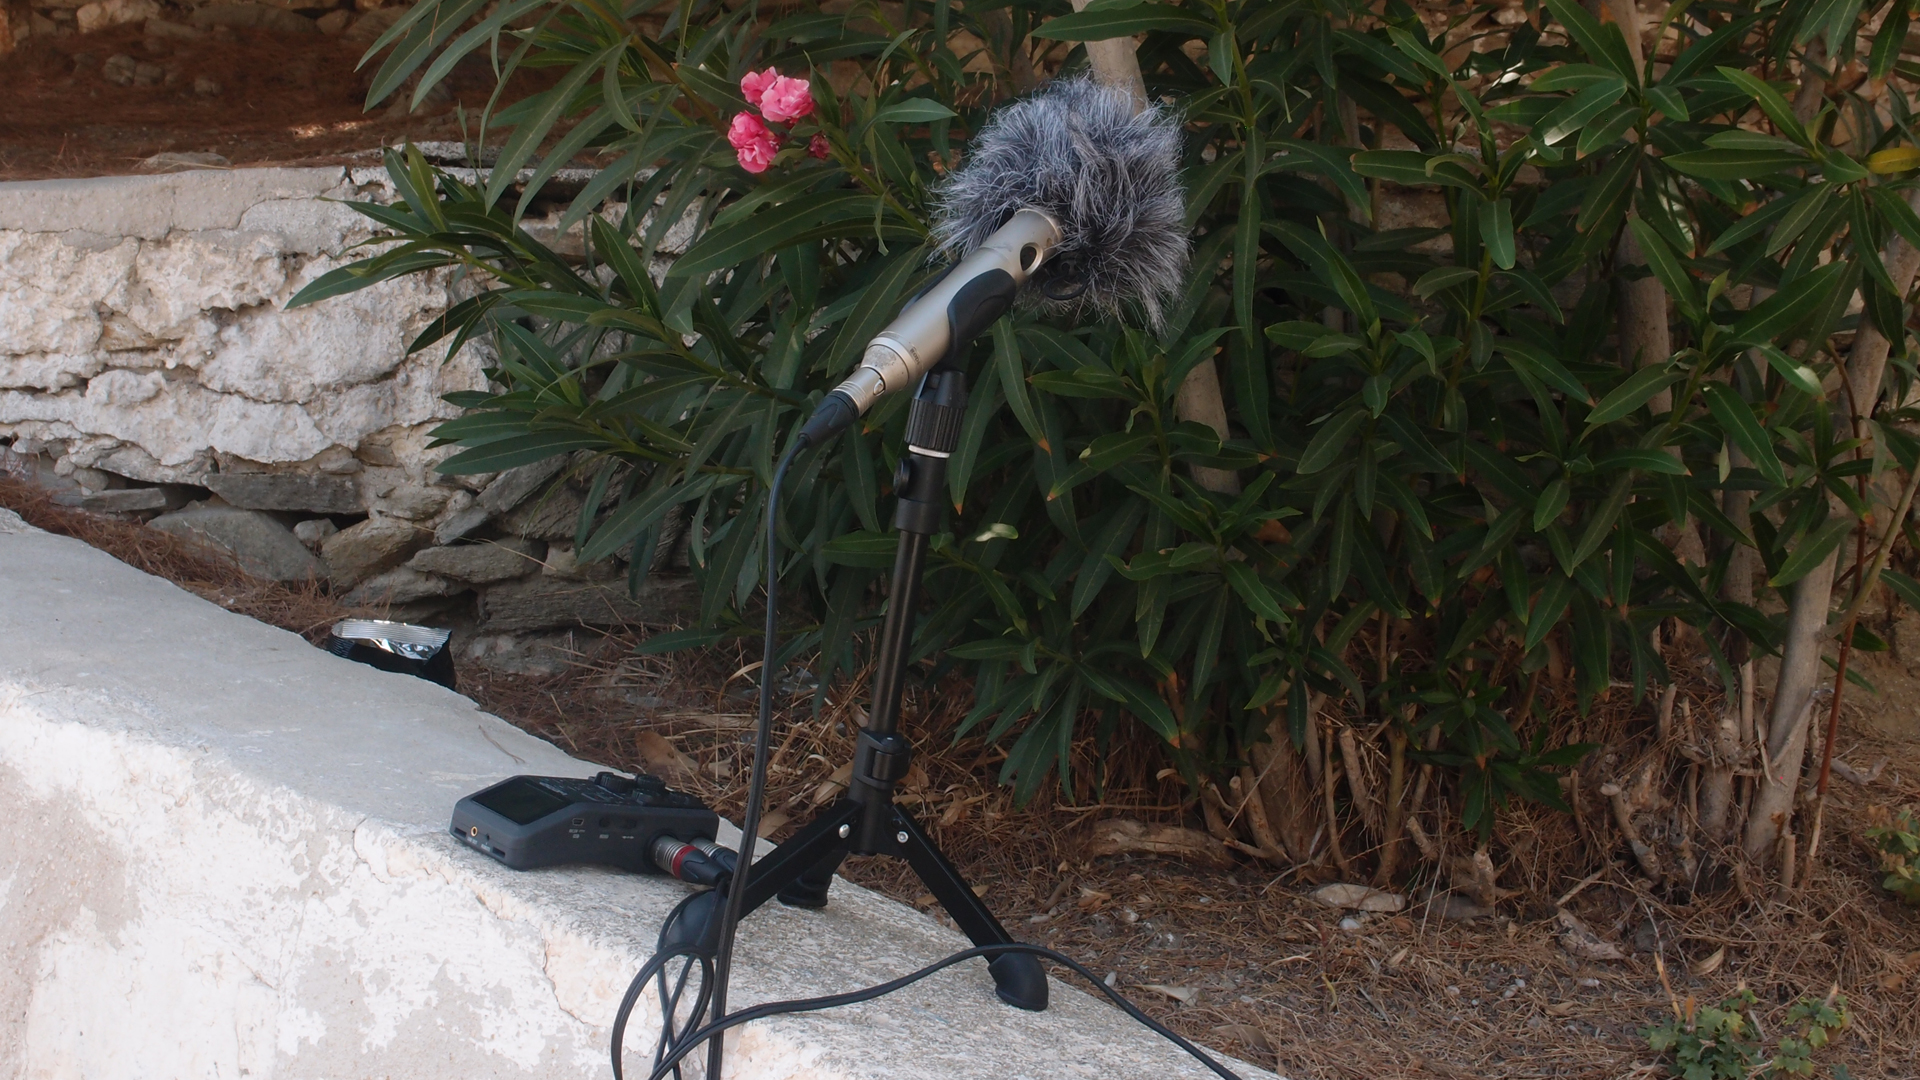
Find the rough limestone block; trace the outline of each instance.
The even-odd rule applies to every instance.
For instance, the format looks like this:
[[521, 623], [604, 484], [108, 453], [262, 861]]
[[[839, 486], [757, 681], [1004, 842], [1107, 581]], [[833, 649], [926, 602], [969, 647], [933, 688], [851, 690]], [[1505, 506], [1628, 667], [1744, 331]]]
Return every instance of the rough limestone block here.
[[76, 13], [78, 33], [87, 34], [129, 23], [143, 22], [161, 15], [161, 10], [155, 0], [98, 0], [79, 7]]
[[339, 201], [303, 198], [299, 199], [276, 199], [259, 203], [246, 210], [241, 217], [240, 229], [265, 232], [279, 237], [290, 251], [324, 254], [339, 257], [353, 244], [371, 234], [371, 221]]
[[[49, 354], [59, 359], [30, 366], [0, 365], [0, 388], [29, 386], [52, 390], [73, 384], [105, 366], [90, 355], [102, 334], [101, 308], [124, 307], [140, 245], [131, 239], [90, 235], [77, 237], [0, 230], [0, 354]], [[0, 202], [4, 201], [6, 185], [0, 185]]]
[[45, 395], [19, 391], [0, 391], [0, 424], [19, 425], [28, 420], [63, 426], [70, 430], [106, 436], [137, 446], [163, 465], [179, 465], [197, 459], [207, 448], [265, 464], [308, 460], [334, 443], [298, 404], [259, 402], [237, 394], [219, 394], [186, 380], [166, 378], [162, 372], [114, 370], [91, 379], [84, 394]]
[[416, 521], [424, 521], [434, 517], [448, 504], [453, 490], [443, 487], [408, 483], [400, 485], [371, 499], [371, 507], [386, 515]]
[[417, 570], [438, 574], [474, 584], [490, 584], [538, 572], [542, 561], [536, 556], [534, 543], [523, 539], [514, 538], [507, 540], [424, 549], [413, 556], [407, 565]]
[[583, 495], [568, 485], [556, 485], [538, 496], [527, 500], [500, 518], [500, 528], [510, 534], [551, 541], [571, 540], [575, 537], [585, 500]]
[[387, 571], [361, 583], [344, 597], [344, 602], [350, 605], [404, 604], [426, 599], [447, 596], [459, 591], [462, 587], [445, 578], [401, 566]]
[[42, 233], [83, 233], [100, 237], [160, 240], [173, 231], [238, 230], [247, 210], [270, 200], [311, 199], [341, 186], [342, 170], [335, 168], [265, 168], [133, 176], [0, 183], [0, 229]]
[[435, 538], [439, 545], [448, 545], [465, 536], [488, 521], [517, 507], [561, 470], [568, 459], [563, 455], [557, 456], [502, 472], [484, 488], [475, 504], [450, 516], [437, 527]]
[[211, 543], [230, 552], [248, 573], [280, 581], [303, 581], [325, 578], [328, 569], [283, 525], [264, 512], [221, 506], [195, 506], [154, 518], [148, 525], [158, 530]]
[[417, 549], [427, 544], [431, 535], [409, 521], [377, 517], [371, 517], [327, 537], [322, 542], [321, 553], [335, 587], [348, 588], [403, 562]]
[[236, 311], [265, 303], [282, 291], [287, 280], [281, 241], [267, 232], [213, 231], [179, 234], [162, 241], [142, 244], [135, 260], [132, 295], [125, 311], [130, 321], [156, 342], [183, 339], [196, 329], [195, 324], [207, 310]]
[[[292, 635], [235, 615], [72, 540], [31, 530], [0, 513], [0, 802], [22, 826], [0, 832], [0, 1071], [24, 1077], [403, 1077], [413, 1080], [605, 1079], [610, 1023], [622, 992], [686, 887], [667, 878], [567, 867], [516, 874], [456, 842], [446, 829], [456, 799], [514, 773], [585, 776], [597, 771], [431, 683], [334, 658]], [[971, 960], [873, 1004], [751, 1023], [730, 1041], [728, 1080], [1020, 1080], [1096, 1078], [1202, 1080], [1210, 1074], [1093, 996], [1055, 983], [1046, 1013], [1022, 1013], [997, 1001], [983, 962]], [[768, 905], [741, 924], [731, 999], [743, 1003], [847, 991], [912, 971], [966, 945], [962, 937], [906, 906], [841, 881], [824, 911]], [[643, 1007], [632, 1018], [627, 1076], [640, 1076], [658, 1018]], [[1270, 1075], [1229, 1061], [1248, 1080]]]
[[482, 632], [524, 631], [577, 626], [659, 626], [687, 622], [697, 609], [698, 593], [691, 579], [650, 574], [637, 601], [629, 597], [624, 581], [598, 582], [568, 579], [545, 574], [491, 586], [481, 595]]
[[365, 509], [358, 487], [351, 479], [335, 475], [291, 473], [212, 473], [205, 477], [203, 484], [228, 503], [238, 507], [263, 510], [307, 511], [314, 513], [357, 513]]
[[165, 509], [169, 502], [168, 494], [160, 488], [127, 488], [114, 490], [71, 492], [54, 495], [54, 501], [58, 504], [95, 512], [122, 513]]

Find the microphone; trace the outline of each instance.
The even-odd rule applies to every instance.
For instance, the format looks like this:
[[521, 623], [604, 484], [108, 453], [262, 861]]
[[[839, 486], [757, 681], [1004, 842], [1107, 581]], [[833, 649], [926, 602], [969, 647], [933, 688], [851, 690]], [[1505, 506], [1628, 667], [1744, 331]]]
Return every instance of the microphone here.
[[1137, 113], [1129, 93], [1080, 77], [1060, 80], [997, 111], [969, 148], [969, 159], [937, 192], [934, 235], [942, 251], [959, 261], [869, 342], [858, 368], [823, 400], [798, 435], [803, 445], [817, 445], [850, 425], [882, 396], [911, 386], [934, 367], [961, 356], [978, 336], [1022, 298], [1056, 309], [1090, 307], [1117, 317], [1128, 303], [1138, 304], [1154, 328], [1162, 326], [1164, 305], [1178, 290], [1186, 271], [1189, 245], [1180, 172], [1181, 124], [1176, 110], [1157, 104]]

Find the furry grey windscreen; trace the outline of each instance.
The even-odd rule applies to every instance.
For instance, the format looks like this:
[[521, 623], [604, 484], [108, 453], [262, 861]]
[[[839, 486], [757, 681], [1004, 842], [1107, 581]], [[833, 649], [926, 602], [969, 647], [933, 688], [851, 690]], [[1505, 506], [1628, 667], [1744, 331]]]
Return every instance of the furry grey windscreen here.
[[[1128, 301], [1138, 303], [1155, 329], [1161, 327], [1165, 306], [1184, 283], [1189, 251], [1180, 169], [1182, 132], [1177, 112], [1160, 104], [1135, 114], [1129, 94], [1081, 77], [1057, 80], [1035, 94], [999, 109], [968, 147], [965, 162], [938, 191], [935, 235], [945, 253], [964, 257], [1024, 206], [1051, 213], [1063, 228], [1063, 242], [1052, 258], [1054, 283], [1064, 276], [1083, 289], [1076, 300], [1116, 316]], [[1048, 285], [1044, 273], [1034, 284]]]

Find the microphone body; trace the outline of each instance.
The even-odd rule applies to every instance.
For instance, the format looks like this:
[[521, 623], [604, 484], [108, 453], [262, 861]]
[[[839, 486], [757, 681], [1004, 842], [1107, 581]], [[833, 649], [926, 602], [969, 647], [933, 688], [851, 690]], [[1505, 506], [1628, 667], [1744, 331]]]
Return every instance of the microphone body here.
[[799, 434], [810, 445], [816, 445], [850, 425], [883, 395], [909, 388], [952, 353], [967, 346], [993, 322], [1010, 310], [1022, 286], [1041, 268], [1063, 239], [1061, 227], [1050, 214], [1023, 208], [904, 309], [891, 323], [870, 341], [857, 369], [828, 395]]

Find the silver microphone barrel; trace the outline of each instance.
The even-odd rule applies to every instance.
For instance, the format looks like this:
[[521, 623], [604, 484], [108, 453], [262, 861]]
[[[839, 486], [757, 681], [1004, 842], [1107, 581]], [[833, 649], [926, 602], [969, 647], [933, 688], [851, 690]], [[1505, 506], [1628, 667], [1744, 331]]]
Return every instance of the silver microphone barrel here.
[[867, 411], [883, 395], [909, 388], [958, 346], [963, 348], [1010, 308], [1017, 292], [1044, 263], [1062, 241], [1061, 227], [1049, 214], [1023, 208], [901, 313], [869, 343], [858, 368], [830, 393], [801, 433], [814, 446]]

